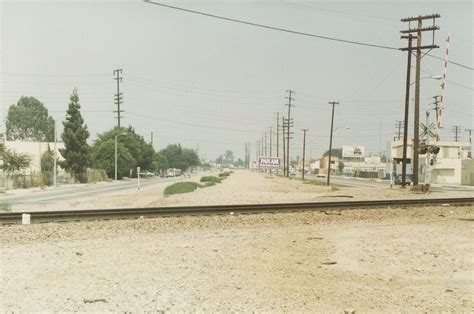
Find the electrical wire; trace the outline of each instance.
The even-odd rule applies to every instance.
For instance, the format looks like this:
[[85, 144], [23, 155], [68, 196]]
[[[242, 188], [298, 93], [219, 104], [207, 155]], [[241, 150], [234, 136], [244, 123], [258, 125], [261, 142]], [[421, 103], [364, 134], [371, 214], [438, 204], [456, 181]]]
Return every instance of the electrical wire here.
[[[464, 68], [471, 70], [471, 71], [474, 70], [474, 68], [469, 66], [464, 65], [457, 62], [451, 61], [448, 60], [448, 63], [451, 64]], [[444, 61], [444, 58], [438, 57], [430, 54], [426, 54], [426, 55], [431, 57], [437, 59]]]
[[223, 20], [262, 28], [293, 34], [310, 37], [322, 39], [350, 44], [383, 49], [395, 50], [399, 50], [398, 48], [381, 45], [348, 40], [342, 39], [326, 36], [319, 35], [282, 28], [247, 21], [231, 18], [221, 16], [203, 12], [188, 9], [151, 1], [149, 0], [144, 0], [144, 2], [155, 5], [165, 7], [172, 9], [186, 12], [190, 13]]

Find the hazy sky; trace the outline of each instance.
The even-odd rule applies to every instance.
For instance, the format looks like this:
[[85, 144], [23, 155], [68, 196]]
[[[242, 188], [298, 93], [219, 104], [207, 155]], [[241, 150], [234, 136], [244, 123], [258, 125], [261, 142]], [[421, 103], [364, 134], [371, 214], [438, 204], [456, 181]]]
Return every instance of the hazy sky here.
[[[116, 89], [112, 73], [116, 68], [123, 68], [124, 117], [122, 125], [131, 125], [148, 140], [153, 130], [155, 148], [160, 149], [170, 143], [180, 143], [186, 147], [199, 148], [200, 154], [213, 159], [229, 148], [242, 158], [245, 142], [252, 142], [252, 157], [255, 156], [255, 143], [267, 128], [276, 125], [276, 112], [286, 113], [286, 89], [296, 91], [293, 113], [295, 122], [292, 156], [301, 155], [302, 141], [302, 128], [308, 128], [308, 151], [318, 155], [328, 148], [331, 99], [340, 102], [335, 113], [335, 126], [350, 126], [350, 130], [339, 129], [335, 133], [334, 146], [357, 144], [365, 145], [368, 152], [378, 153], [380, 120], [382, 124], [382, 150], [386, 150], [386, 142], [394, 136], [396, 120], [402, 120], [406, 77], [406, 52], [365, 47], [300, 36], [233, 23], [164, 8], [138, 1], [1, 1], [1, 52], [0, 86], [3, 122], [9, 107], [23, 95], [37, 97], [46, 105], [55, 119], [63, 120], [72, 88], [78, 87], [84, 117], [90, 129], [92, 142], [97, 135], [115, 126], [113, 95]], [[441, 14], [436, 41], [441, 47], [431, 53], [443, 58], [447, 34], [451, 33], [450, 60], [473, 67], [473, 7], [471, 1], [283, 1], [165, 1], [173, 5], [268, 25], [321, 35], [394, 47], [406, 46], [398, 31], [406, 28], [399, 18], [436, 13]], [[449, 64], [442, 139], [452, 139], [451, 127], [455, 125], [473, 129], [473, 71]], [[427, 77], [443, 74], [443, 61], [426, 56], [422, 61], [422, 89], [421, 100], [422, 118], [430, 101], [429, 97], [440, 93], [440, 82]], [[414, 112], [410, 110], [410, 122], [412, 126]], [[467, 133], [463, 131], [462, 137], [467, 140]]]

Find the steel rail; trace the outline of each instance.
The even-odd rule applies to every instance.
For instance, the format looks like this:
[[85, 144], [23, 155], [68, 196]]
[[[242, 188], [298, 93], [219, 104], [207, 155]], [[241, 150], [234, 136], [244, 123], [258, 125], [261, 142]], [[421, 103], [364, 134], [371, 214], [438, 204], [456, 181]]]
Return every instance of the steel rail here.
[[31, 223], [58, 222], [89, 220], [102, 220], [166, 216], [196, 215], [252, 213], [273, 212], [304, 211], [322, 211], [338, 209], [343, 210], [362, 208], [411, 207], [418, 207], [434, 205], [474, 205], [474, 197], [466, 198], [446, 198], [424, 199], [396, 199], [386, 200], [352, 201], [314, 202], [298, 203], [252, 204], [228, 205], [184, 206], [137, 208], [127, 208], [109, 209], [58, 211], [14, 212], [0, 213], [0, 224], [4, 225], [9, 224], [22, 224], [22, 214], [30, 214]]

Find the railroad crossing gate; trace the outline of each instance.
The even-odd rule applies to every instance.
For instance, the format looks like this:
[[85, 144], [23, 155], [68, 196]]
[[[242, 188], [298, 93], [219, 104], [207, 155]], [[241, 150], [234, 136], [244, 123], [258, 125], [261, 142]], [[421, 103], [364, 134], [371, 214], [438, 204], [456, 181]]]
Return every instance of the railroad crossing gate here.
[[281, 158], [277, 157], [262, 157], [264, 156], [258, 158], [258, 160], [257, 167], [263, 169], [277, 169], [281, 168]]

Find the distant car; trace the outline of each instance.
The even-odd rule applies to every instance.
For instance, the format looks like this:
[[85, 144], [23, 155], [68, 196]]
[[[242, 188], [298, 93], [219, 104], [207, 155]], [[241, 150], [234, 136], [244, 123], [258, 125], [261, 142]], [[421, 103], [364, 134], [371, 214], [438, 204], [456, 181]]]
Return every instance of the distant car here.
[[[394, 184], [397, 185], [401, 185], [402, 177], [400, 176], [395, 176], [394, 180]], [[411, 175], [407, 175], [406, 178], [406, 185], [410, 185], [412, 184], [412, 180]]]
[[296, 176], [296, 171], [290, 171], [289, 175], [292, 176]]
[[319, 173], [315, 176], [318, 178], [326, 178], [326, 174], [322, 173]]

